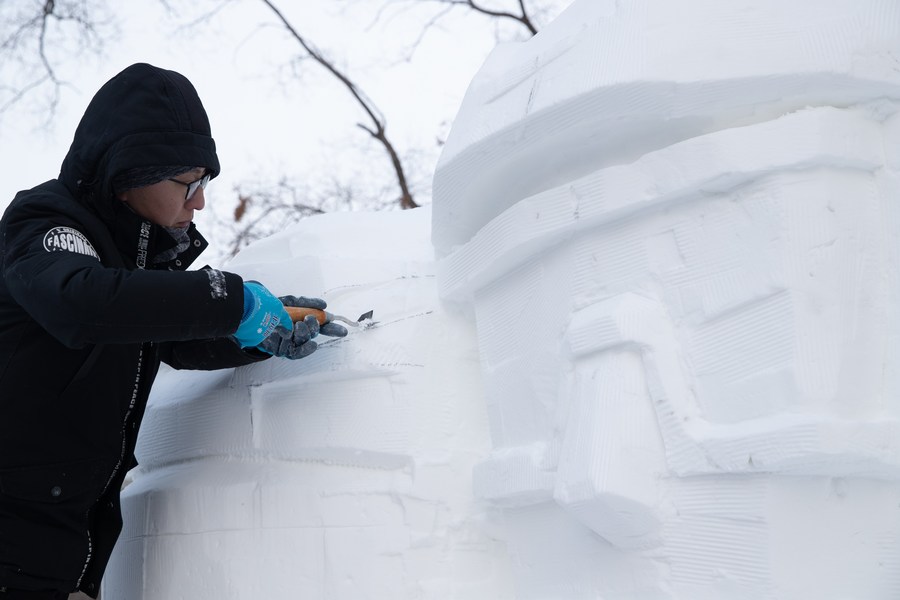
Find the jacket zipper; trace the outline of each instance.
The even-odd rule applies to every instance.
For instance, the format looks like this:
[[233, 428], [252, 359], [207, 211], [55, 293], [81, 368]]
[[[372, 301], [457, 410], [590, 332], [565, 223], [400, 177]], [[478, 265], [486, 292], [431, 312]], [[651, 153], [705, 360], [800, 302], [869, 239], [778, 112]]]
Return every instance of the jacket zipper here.
[[[142, 344], [139, 353], [137, 364], [137, 369], [131, 399], [123, 421], [122, 430], [122, 445], [119, 458], [114, 468], [100, 494], [94, 504], [96, 504], [106, 493], [114, 479], [124, 463], [125, 456], [127, 448], [127, 427], [130, 417], [137, 402], [141, 388], [145, 347], [152, 344]], [[92, 558], [93, 548], [90, 525], [87, 530], [87, 554], [81, 575], [79, 577], [76, 584], [76, 589], [79, 589], [86, 574]], [[86, 514], [86, 521], [88, 521], [90, 516], [91, 506]]]

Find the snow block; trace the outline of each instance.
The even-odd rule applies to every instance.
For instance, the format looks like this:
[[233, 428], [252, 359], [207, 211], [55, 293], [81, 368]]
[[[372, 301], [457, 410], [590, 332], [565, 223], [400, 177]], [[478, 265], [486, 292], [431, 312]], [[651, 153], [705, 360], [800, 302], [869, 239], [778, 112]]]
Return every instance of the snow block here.
[[486, 461], [476, 466], [473, 473], [473, 491], [478, 498], [505, 506], [533, 505], [552, 499], [555, 479], [555, 474], [551, 469], [550, 451], [546, 446], [538, 445], [531, 447], [520, 447], [496, 452]]
[[[487, 223], [461, 247], [441, 260], [438, 267], [440, 291], [443, 297], [458, 300], [471, 298], [472, 290], [483, 286], [560, 243], [564, 239], [590, 228], [610, 227], [649, 210], [665, 210], [667, 206], [699, 201], [705, 195], [736, 190], [777, 173], [825, 167], [873, 172], [884, 164], [889, 133], [868, 110], [826, 107], [799, 111], [760, 125], [734, 128], [701, 136], [649, 153], [630, 164], [605, 168], [522, 200]], [[675, 260], [669, 247], [656, 248], [656, 260]], [[665, 238], [655, 238], [654, 243], [665, 244]]]
[[576, 363], [567, 424], [564, 434], [553, 497], [559, 505], [600, 536], [621, 549], [659, 546], [661, 518], [656, 514], [659, 498], [657, 479], [643, 476], [649, 471], [661, 475], [665, 473], [665, 454], [659, 430], [645, 426], [653, 420], [653, 409], [648, 392], [640, 355], [625, 348]]
[[[736, 599], [894, 597], [900, 586], [881, 566], [897, 564], [900, 522], [890, 516], [900, 488], [900, 375], [892, 367], [900, 358], [900, 207], [900, 3], [882, 0], [692, 2], [581, 0], [529, 42], [497, 47], [470, 87], [435, 174], [433, 228], [440, 296], [475, 314], [493, 451], [474, 471], [476, 495], [497, 508], [521, 598]], [[834, 565], [823, 578], [813, 574], [815, 564]]]
[[630, 163], [645, 154], [700, 135], [744, 125], [759, 124], [810, 106], [846, 107], [874, 99], [900, 98], [897, 68], [900, 34], [900, 7], [892, 0], [835, 0], [813, 6], [769, 0], [723, 4], [714, 0], [695, 1], [689, 8], [663, 0], [575, 2], [557, 21], [527, 43], [497, 47], [471, 84], [444, 149], [435, 175], [433, 239], [440, 258], [467, 242], [483, 225], [523, 199], [608, 166]]
[[152, 600], [181, 597], [202, 600], [301, 598], [509, 598], [512, 585], [505, 546], [495, 541], [472, 490], [472, 468], [490, 453], [488, 421], [482, 398], [476, 340], [470, 319], [438, 300], [429, 235], [430, 209], [399, 213], [330, 215], [308, 220], [241, 253], [226, 269], [263, 282], [278, 292], [325, 297], [332, 312], [353, 318], [372, 308], [378, 324], [336, 340], [320, 336], [318, 351], [301, 361], [270, 360], [243, 368], [208, 373], [162, 370], [153, 391], [136, 452], [141, 467], [132, 472], [122, 495], [125, 526], [103, 584], [104, 599]]

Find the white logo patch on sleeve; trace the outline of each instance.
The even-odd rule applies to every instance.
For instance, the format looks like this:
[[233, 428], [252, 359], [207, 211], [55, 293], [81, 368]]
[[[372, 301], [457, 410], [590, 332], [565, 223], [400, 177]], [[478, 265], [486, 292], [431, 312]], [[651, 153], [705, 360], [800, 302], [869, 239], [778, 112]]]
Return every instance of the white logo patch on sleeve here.
[[77, 253], [93, 257], [99, 260], [99, 255], [86, 237], [80, 232], [72, 228], [59, 226], [51, 229], [44, 235], [43, 245], [47, 252], [66, 251]]

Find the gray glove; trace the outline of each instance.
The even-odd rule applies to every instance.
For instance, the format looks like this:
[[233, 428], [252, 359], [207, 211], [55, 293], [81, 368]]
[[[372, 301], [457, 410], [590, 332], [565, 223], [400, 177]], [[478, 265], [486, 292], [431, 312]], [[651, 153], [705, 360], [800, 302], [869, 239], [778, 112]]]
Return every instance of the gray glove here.
[[311, 339], [319, 334], [319, 325], [314, 315], [309, 315], [302, 321], [298, 321], [293, 324], [293, 330], [290, 336], [282, 337], [274, 335], [268, 337], [257, 347], [261, 350], [275, 356], [286, 358], [293, 360], [303, 358], [313, 353], [317, 348], [317, 343]]
[[[323, 299], [289, 295], [280, 297], [279, 298], [283, 305], [287, 306], [318, 309], [323, 310], [328, 306]], [[326, 322], [325, 324], [319, 325], [316, 331], [311, 337], [315, 337], [318, 333], [332, 337], [344, 337], [348, 334], [348, 330], [342, 325], [332, 322]]]

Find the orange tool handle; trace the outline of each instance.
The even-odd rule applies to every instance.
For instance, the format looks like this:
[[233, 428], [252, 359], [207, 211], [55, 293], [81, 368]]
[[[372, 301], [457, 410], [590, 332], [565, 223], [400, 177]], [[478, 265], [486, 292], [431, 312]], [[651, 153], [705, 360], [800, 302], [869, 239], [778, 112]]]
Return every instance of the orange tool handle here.
[[293, 322], [302, 321], [307, 315], [314, 315], [320, 325], [324, 325], [329, 320], [328, 315], [325, 311], [317, 309], [300, 307], [285, 306], [285, 308]]

